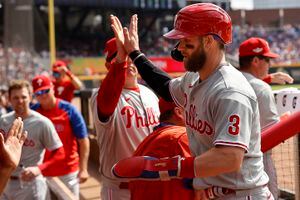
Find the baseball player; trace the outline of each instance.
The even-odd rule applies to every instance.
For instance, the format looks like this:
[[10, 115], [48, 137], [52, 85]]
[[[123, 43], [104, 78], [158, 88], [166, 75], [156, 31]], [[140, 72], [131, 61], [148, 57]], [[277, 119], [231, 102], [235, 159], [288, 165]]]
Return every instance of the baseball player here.
[[74, 75], [68, 68], [66, 63], [60, 60], [58, 60], [53, 64], [52, 69], [52, 74], [54, 78], [53, 85], [54, 83], [55, 96], [58, 98], [65, 100], [69, 102], [73, 99], [75, 90], [78, 90], [83, 88], [83, 84], [82, 83], [77, 76]]
[[[226, 44], [230, 43], [232, 39], [232, 26], [230, 17], [224, 10], [214, 4], [206, 3], [196, 3], [182, 8], [175, 16], [174, 29], [163, 36], [168, 38], [181, 40], [178, 49], [182, 54], [184, 65], [187, 71], [182, 77], [171, 79], [162, 71], [156, 68], [139, 50], [137, 30], [137, 15], [132, 16], [130, 29], [116, 26], [118, 19], [112, 15], [116, 38], [124, 31], [124, 48], [138, 68], [139, 72], [148, 85], [166, 100], [172, 100], [185, 110], [185, 123], [189, 140], [189, 144], [193, 157], [182, 158], [178, 157], [166, 159], [157, 159], [153, 157], [132, 157], [118, 162], [113, 169], [114, 175], [121, 178], [134, 178], [159, 179], [183, 177], [193, 178], [193, 186], [195, 190], [213, 187], [221, 187], [224, 194], [223, 199], [274, 199], [266, 185], [269, 180], [264, 170], [262, 155], [260, 148], [260, 130], [258, 104], [255, 93], [247, 80], [242, 73], [226, 62], [224, 50]], [[196, 198], [200, 199], [202, 195], [201, 191], [196, 193]], [[215, 196], [213, 189], [208, 197]], [[123, 48], [118, 48], [119, 52]]]
[[[53, 85], [49, 77], [43, 75], [39, 75], [33, 78], [32, 83], [35, 96], [38, 102], [37, 104], [36, 104], [31, 108], [50, 119], [54, 125], [57, 132], [62, 142], [65, 153], [65, 158], [56, 163], [51, 169], [49, 168], [43, 172], [44, 176], [58, 176], [62, 182], [66, 185], [75, 196], [79, 199], [79, 183], [83, 183], [88, 179], [89, 175], [87, 170], [87, 166], [89, 154], [89, 142], [86, 125], [84, 119], [75, 106], [68, 102], [57, 98], [54, 95]], [[48, 150], [45, 154], [44, 162], [48, 160], [51, 154]]]
[[21, 155], [22, 147], [24, 143], [27, 136], [27, 132], [23, 130], [23, 124], [22, 119], [18, 116], [13, 122], [7, 134], [3, 133], [7, 136], [5, 140], [2, 134], [0, 134], [0, 164], [1, 162], [0, 169], [0, 197], [10, 177], [11, 173], [15, 170], [19, 163]]
[[[137, 148], [133, 155], [134, 156], [152, 156], [158, 158], [165, 158], [180, 155], [184, 157], [189, 157], [191, 156], [188, 144], [188, 140], [184, 124], [183, 109], [176, 106], [174, 102], [168, 102], [161, 98], [159, 101], [160, 115], [160, 124], [154, 128], [154, 131], [146, 137], [143, 141]], [[138, 180], [129, 182], [129, 187], [131, 194], [131, 200], [149, 199], [162, 200], [189, 200], [194, 198], [194, 191], [183, 186], [182, 180], [176, 179], [165, 181], [148, 181]]]
[[101, 87], [91, 96], [91, 105], [100, 153], [99, 158], [99, 170], [101, 178], [101, 199], [104, 200], [112, 199], [117, 200], [130, 200], [130, 193], [128, 189], [128, 185], [115, 178], [111, 173], [111, 169], [114, 163], [124, 158], [131, 156], [134, 151], [140, 143], [148, 134], [152, 132], [154, 127], [159, 124], [159, 115], [158, 98], [151, 90], [137, 82], [137, 68], [128, 60], [126, 63], [126, 55], [121, 52], [117, 51], [117, 45], [120, 45], [120, 41], [114, 38], [106, 42], [105, 53], [106, 51], [106, 66], [108, 69], [108, 73], [102, 82]]
[[[10, 177], [10, 181], [7, 186], [1, 198], [2, 200], [9, 199], [21, 200], [24, 199], [32, 199], [39, 200], [46, 199], [47, 191], [47, 187], [45, 179], [42, 175], [46, 169], [53, 167], [54, 163], [64, 158], [64, 154], [62, 144], [54, 127], [50, 120], [38, 113], [30, 109], [29, 104], [31, 100], [32, 90], [30, 85], [27, 81], [21, 80], [15, 80], [17, 81], [12, 81], [9, 87], [9, 99], [14, 111], [0, 117], [0, 128], [6, 132], [10, 124], [12, 124], [16, 117], [20, 117], [23, 119], [24, 129], [28, 131], [28, 135], [23, 147], [19, 165]], [[46, 148], [52, 154], [48, 161], [43, 163], [43, 157]]]
[[[269, 68], [271, 59], [279, 57], [279, 55], [271, 52], [267, 41], [261, 38], [253, 37], [242, 42], [239, 48], [239, 57], [240, 69], [251, 85], [255, 92], [257, 97], [259, 109], [260, 117], [260, 121], [261, 129], [263, 130], [273, 125], [279, 121], [279, 117], [276, 106], [275, 100], [270, 86], [262, 80], [268, 73]], [[271, 151], [267, 151], [269, 152], [264, 153], [264, 166], [267, 173], [270, 179], [268, 186], [274, 197], [276, 200], [279, 197], [277, 181], [276, 170], [271, 157]]]

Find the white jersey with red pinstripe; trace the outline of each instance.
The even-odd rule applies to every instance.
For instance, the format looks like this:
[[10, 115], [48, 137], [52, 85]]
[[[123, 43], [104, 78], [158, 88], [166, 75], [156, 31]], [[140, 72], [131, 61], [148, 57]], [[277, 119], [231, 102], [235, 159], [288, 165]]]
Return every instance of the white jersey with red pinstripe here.
[[159, 115], [160, 115], [157, 96], [149, 89], [143, 85], [139, 85], [139, 92], [133, 90], [123, 89], [117, 106], [114, 112], [107, 122], [101, 122], [98, 117], [97, 110], [97, 97], [98, 91], [94, 92], [91, 98], [91, 104], [93, 112], [93, 117], [96, 130], [100, 153], [99, 158], [101, 179], [108, 184], [115, 184], [118, 186], [119, 182], [114, 177], [111, 173], [112, 166], [119, 160], [132, 156], [133, 152], [146, 136], [153, 131], [153, 129], [159, 122]]
[[200, 80], [198, 73], [187, 72], [183, 77], [173, 79], [170, 83], [170, 91], [174, 101], [185, 109], [185, 119], [191, 152], [196, 156], [200, 155], [212, 148], [218, 145], [239, 147], [245, 149], [245, 154], [241, 169], [237, 172], [222, 174], [217, 176], [198, 179], [194, 179], [194, 188], [201, 189], [213, 186], [217, 186], [234, 189], [249, 189], [265, 185], [268, 181], [268, 177], [264, 171], [260, 140], [260, 130], [258, 106], [256, 96], [252, 88], [244, 76], [236, 69], [229, 64], [225, 64], [216, 69], [208, 78], [203, 81]]

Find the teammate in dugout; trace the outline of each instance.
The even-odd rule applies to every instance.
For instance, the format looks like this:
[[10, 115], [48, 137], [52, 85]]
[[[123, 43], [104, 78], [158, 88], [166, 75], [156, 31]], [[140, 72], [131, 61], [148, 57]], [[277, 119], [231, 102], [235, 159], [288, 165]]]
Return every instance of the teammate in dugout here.
[[91, 96], [91, 108], [93, 115], [100, 155], [99, 156], [99, 170], [101, 178], [101, 199], [104, 200], [112, 199], [117, 200], [130, 200], [130, 194], [127, 183], [123, 183], [111, 174], [111, 168], [116, 162], [127, 157], [131, 156], [134, 151], [144, 138], [152, 132], [154, 127], [159, 124], [159, 115], [158, 98], [150, 89], [138, 83], [137, 77], [138, 73], [136, 68], [124, 52], [125, 50], [117, 51], [117, 48], [123, 48], [120, 40], [121, 35], [117, 40], [114, 38], [108, 41], [104, 51], [106, 54], [106, 65], [108, 72], [102, 83], [100, 88]]
[[[161, 98], [159, 99], [160, 118], [160, 124], [154, 128], [154, 131], [146, 137], [134, 152], [133, 156], [152, 156], [158, 158], [166, 158], [179, 155], [183, 157], [189, 157], [191, 156], [188, 144], [188, 139], [184, 125], [183, 108], [176, 106], [174, 102], [168, 102]], [[131, 200], [142, 200], [152, 199], [159, 200], [189, 200], [194, 199], [194, 191], [186, 188], [180, 179], [169, 179], [171, 180], [157, 181], [153, 181], [137, 180], [129, 182], [129, 188], [131, 195]]]
[[[239, 48], [239, 61], [240, 69], [249, 82], [253, 88], [256, 94], [258, 102], [260, 117], [260, 121], [261, 129], [264, 130], [278, 122], [279, 118], [273, 93], [271, 87], [262, 80], [268, 73], [271, 59], [279, 57], [279, 55], [271, 52], [268, 42], [262, 38], [252, 37], [242, 42]], [[268, 186], [273, 195], [276, 200], [279, 196], [277, 181], [276, 170], [273, 162], [271, 156], [271, 151], [267, 151], [269, 152], [264, 153], [264, 166], [267, 173], [270, 179]]]
[[53, 80], [55, 95], [56, 97], [62, 99], [66, 101], [71, 102], [74, 96], [74, 91], [77, 90], [82, 89], [83, 85], [79, 78], [73, 74], [64, 61], [58, 60], [53, 64], [52, 69], [52, 75], [54, 78], [54, 82]]
[[[28, 131], [28, 136], [24, 143], [20, 160], [20, 164], [10, 177], [10, 181], [7, 186], [0, 200], [10, 199], [19, 200], [26, 199], [41, 200], [46, 199], [47, 191], [47, 185], [45, 179], [42, 174], [48, 169], [54, 166], [55, 162], [64, 159], [64, 153], [61, 141], [52, 123], [49, 119], [30, 109], [29, 105], [32, 97], [32, 89], [30, 83], [24, 80], [16, 80], [11, 82], [8, 91], [9, 95], [9, 99], [14, 111], [1, 116], [0, 121], [0, 128], [6, 132], [9, 126], [17, 117], [21, 117], [23, 120], [25, 130]], [[50, 153], [51, 151], [48, 161], [43, 163], [43, 157], [46, 148]]]
[[[56, 163], [50, 168], [44, 171], [43, 176], [58, 176], [63, 183], [68, 187], [75, 196], [79, 199], [79, 183], [85, 182], [89, 176], [87, 168], [89, 153], [89, 142], [87, 130], [84, 119], [81, 114], [74, 105], [66, 101], [59, 99], [54, 96], [54, 92], [53, 85], [49, 77], [43, 75], [39, 75], [33, 78], [32, 82], [34, 93], [38, 103], [32, 106], [32, 109], [36, 111], [50, 119], [54, 125], [57, 132], [62, 142], [65, 153], [65, 158]], [[48, 160], [51, 155], [50, 151], [46, 151], [44, 158], [44, 162], [48, 161]]]
[[[261, 149], [259, 115], [257, 99], [252, 87], [242, 73], [226, 62], [224, 50], [226, 44], [230, 43], [232, 39], [232, 26], [230, 17], [224, 10], [214, 4], [206, 3], [197, 3], [182, 8], [175, 17], [174, 29], [163, 36], [167, 38], [181, 40], [178, 49], [182, 54], [184, 65], [187, 71], [182, 77], [172, 79], [165, 73], [156, 67], [140, 52], [137, 31], [137, 15], [132, 16], [130, 29], [121, 27], [116, 30], [116, 37], [121, 37], [124, 30], [124, 46], [119, 48], [118, 51], [126, 51], [137, 67], [141, 76], [151, 88], [167, 101], [173, 101], [185, 110], [185, 123], [189, 140], [189, 144], [193, 157], [182, 158], [178, 157], [167, 159], [159, 159], [144, 156], [128, 158], [118, 162], [112, 170], [116, 177], [127, 179], [161, 179], [161, 177], [178, 178], [178, 177], [193, 178], [193, 185], [197, 199], [206, 199], [203, 189], [215, 186], [222, 189], [224, 195], [221, 199], [231, 200], [248, 199], [274, 199], [267, 186], [269, 179], [264, 169]], [[113, 16], [113, 25], [118, 28], [118, 18]]]

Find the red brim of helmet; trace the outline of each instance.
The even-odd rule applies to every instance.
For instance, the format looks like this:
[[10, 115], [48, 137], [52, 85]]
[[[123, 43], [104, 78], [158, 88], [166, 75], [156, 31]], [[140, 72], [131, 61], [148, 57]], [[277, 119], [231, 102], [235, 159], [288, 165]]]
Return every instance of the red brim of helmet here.
[[278, 58], [279, 56], [280, 55], [275, 53], [269, 52], [264, 54], [263, 55], [263, 56], [273, 58]]
[[178, 39], [176, 40], [186, 38], [192, 36], [192, 35], [185, 32], [180, 31], [175, 29], [172, 30], [165, 34], [163, 36], [169, 39]]

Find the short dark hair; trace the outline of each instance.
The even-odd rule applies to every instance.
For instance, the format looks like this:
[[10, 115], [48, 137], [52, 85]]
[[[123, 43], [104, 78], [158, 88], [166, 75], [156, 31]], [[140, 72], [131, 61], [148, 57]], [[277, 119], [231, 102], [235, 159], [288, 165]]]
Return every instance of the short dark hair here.
[[242, 56], [244, 57], [239, 57], [239, 65], [240, 69], [244, 69], [249, 67], [250, 66], [252, 61], [254, 60], [252, 59], [256, 56]]
[[8, 93], [10, 97], [11, 93], [11, 91], [17, 89], [27, 88], [27, 89], [29, 93], [30, 96], [32, 93], [32, 87], [30, 83], [28, 81], [24, 80], [12, 80], [9, 85]]

